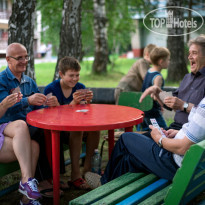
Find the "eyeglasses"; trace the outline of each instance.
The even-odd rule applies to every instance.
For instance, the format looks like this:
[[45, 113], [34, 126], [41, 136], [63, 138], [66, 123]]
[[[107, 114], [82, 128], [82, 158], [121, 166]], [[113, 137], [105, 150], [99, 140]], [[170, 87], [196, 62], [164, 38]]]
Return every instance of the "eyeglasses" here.
[[30, 60], [30, 56], [21, 57], [21, 56], [16, 58], [12, 56], [8, 56], [20, 62], [23, 62], [25, 59], [25, 61], [29, 61]]

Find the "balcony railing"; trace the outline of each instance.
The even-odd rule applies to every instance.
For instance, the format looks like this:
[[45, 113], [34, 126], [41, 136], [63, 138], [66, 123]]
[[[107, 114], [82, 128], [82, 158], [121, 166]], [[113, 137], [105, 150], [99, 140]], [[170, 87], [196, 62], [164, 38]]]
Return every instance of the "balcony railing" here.
[[4, 11], [0, 10], [0, 19], [7, 19], [8, 20], [12, 12], [10, 11]]
[[8, 45], [8, 40], [4, 39], [0, 39], [0, 50], [6, 50], [6, 49]]

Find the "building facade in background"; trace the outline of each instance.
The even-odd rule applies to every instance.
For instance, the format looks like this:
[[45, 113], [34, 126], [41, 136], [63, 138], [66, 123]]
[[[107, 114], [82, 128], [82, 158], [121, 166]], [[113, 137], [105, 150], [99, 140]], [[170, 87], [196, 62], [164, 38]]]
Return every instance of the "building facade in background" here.
[[8, 24], [9, 18], [11, 14], [12, 10], [12, 4], [11, 0], [0, 0], [0, 58], [5, 57], [5, 50], [8, 44]]
[[[5, 58], [6, 48], [8, 45], [8, 25], [9, 19], [11, 15], [12, 11], [12, 0], [0, 0], [0, 58]], [[41, 17], [40, 12], [36, 12], [36, 24], [34, 32], [34, 53], [35, 57], [39, 57], [39, 50], [41, 37], [40, 32], [41, 34], [41, 25], [39, 21], [41, 21]]]

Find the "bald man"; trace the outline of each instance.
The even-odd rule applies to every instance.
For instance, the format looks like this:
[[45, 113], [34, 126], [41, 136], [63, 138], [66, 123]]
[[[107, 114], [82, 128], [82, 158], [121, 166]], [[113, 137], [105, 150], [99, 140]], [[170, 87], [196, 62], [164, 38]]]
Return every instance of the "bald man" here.
[[[13, 121], [21, 119], [26, 121], [26, 116], [30, 111], [41, 108], [46, 101], [46, 96], [41, 93], [40, 92], [34, 80], [24, 74], [26, 70], [27, 64], [30, 59], [29, 54], [28, 56], [27, 50], [22, 44], [18, 43], [12, 43], [7, 47], [6, 52], [6, 58], [8, 65], [8, 67], [0, 73], [0, 102], [5, 98], [12, 93], [15, 88], [19, 88], [23, 96], [21, 100], [17, 103], [8, 109], [0, 120], [0, 123], [6, 123], [10, 121]], [[45, 153], [45, 147], [44, 134], [42, 129], [34, 128], [36, 127], [29, 126], [30, 135], [32, 139], [38, 142], [40, 146], [40, 154], [37, 167], [35, 177], [40, 181], [44, 181], [40, 184], [46, 185], [42, 188], [50, 188], [53, 187], [45, 182], [48, 182], [44, 179], [49, 179], [53, 176]]]

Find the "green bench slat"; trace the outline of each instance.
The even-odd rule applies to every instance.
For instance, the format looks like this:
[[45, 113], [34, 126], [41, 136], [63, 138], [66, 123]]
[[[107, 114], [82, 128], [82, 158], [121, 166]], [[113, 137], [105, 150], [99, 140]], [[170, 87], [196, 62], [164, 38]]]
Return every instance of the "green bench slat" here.
[[171, 185], [168, 185], [168, 186], [154, 194], [148, 198], [138, 204], [139, 205], [155, 205], [162, 204], [167, 193]]
[[6, 163], [0, 163], [0, 177], [4, 176], [8, 174], [18, 170], [20, 169], [18, 161], [14, 161], [16, 162]]
[[110, 182], [106, 183], [106, 184], [79, 197], [69, 202], [71, 203], [68, 204], [73, 205], [71, 204], [79, 205], [90, 204], [106, 196], [111, 193], [112, 193], [121, 188], [138, 179], [146, 175], [143, 173], [127, 173], [123, 175]]
[[92, 204], [93, 205], [101, 205], [99, 204], [113, 205], [121, 201], [147, 186], [157, 180], [158, 178], [157, 176], [153, 174], [149, 174], [149, 175], [143, 177], [125, 186], [119, 190], [118, 190], [98, 201]]
[[[0, 177], [6, 176], [7, 175], [11, 173], [20, 169], [18, 161], [13, 161], [15, 162], [7, 163], [0, 163]], [[10, 186], [10, 187], [2, 189], [1, 191], [0, 189], [0, 197], [8, 193], [17, 189], [18, 189], [19, 183], [17, 183], [15, 184]]]
[[132, 195], [124, 200], [118, 203], [117, 205], [130, 205], [137, 204], [154, 194], [161, 190], [162, 189], [166, 187], [170, 184], [170, 181], [169, 181], [165, 179], [160, 179], [155, 182], [147, 186], [136, 193]]
[[10, 186], [9, 187], [2, 190], [0, 190], [0, 197], [4, 196], [4, 195], [9, 193], [18, 189], [19, 185], [19, 183], [15, 183], [17, 184], [14, 184]]
[[194, 189], [183, 198], [183, 204], [186, 204], [193, 199], [198, 195], [199, 195], [199, 193], [203, 192], [205, 189], [205, 182], [203, 181], [198, 187]]
[[[147, 195], [142, 199], [143, 201], [136, 199], [136, 203], [142, 205], [150, 205], [156, 204], [175, 205], [186, 204], [188, 203], [203, 191], [205, 190], [205, 140], [201, 142], [191, 146], [187, 152], [183, 160], [182, 165], [178, 170], [175, 176], [171, 185], [169, 185], [165, 188], [159, 188], [162, 189], [151, 196]], [[128, 173], [94, 190], [78, 198], [71, 201], [70, 204], [74, 205], [81, 204], [89, 204], [93, 203], [93, 205], [100, 204], [115, 204], [122, 201], [130, 196], [137, 196], [143, 191], [143, 187], [149, 189], [149, 184], [153, 183], [158, 178], [152, 174], [142, 177], [142, 175], [138, 178], [130, 180], [130, 176], [133, 176], [138, 173]], [[135, 197], [133, 202], [135, 205]], [[118, 187], [119, 183], [122, 185]], [[156, 191], [155, 189], [153, 193]]]
[[[197, 173], [198, 167], [199, 166], [200, 167], [201, 160], [202, 161], [204, 161], [205, 153], [205, 140], [197, 144], [191, 146], [189, 150], [187, 152], [184, 158], [182, 163], [182, 167], [179, 168], [173, 180], [173, 185], [171, 189], [169, 190], [168, 194], [165, 199], [165, 204], [168, 205], [179, 204], [184, 203], [184, 201], [192, 200], [193, 198], [197, 196], [200, 192], [196, 191], [192, 192], [192, 194], [188, 196], [186, 191], [190, 192], [191, 189], [195, 189], [197, 187], [195, 187], [192, 179], [196, 176], [200, 176], [201, 175]], [[200, 189], [197, 190], [203, 191], [203, 187], [202, 185], [202, 190]]]

